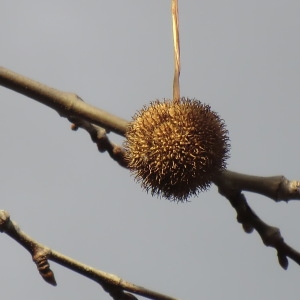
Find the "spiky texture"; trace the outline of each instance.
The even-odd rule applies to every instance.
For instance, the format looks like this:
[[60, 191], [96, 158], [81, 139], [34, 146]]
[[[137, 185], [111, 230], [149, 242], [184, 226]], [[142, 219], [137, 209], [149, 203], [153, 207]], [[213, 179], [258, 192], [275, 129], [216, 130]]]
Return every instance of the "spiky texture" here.
[[141, 111], [137, 112], [129, 126], [126, 135], [125, 147], [128, 166], [136, 179], [146, 191], [150, 191], [152, 195], [161, 196], [173, 201], [186, 201], [189, 196], [196, 195], [201, 191], [205, 191], [209, 187], [214, 176], [225, 169], [230, 146], [228, 135], [224, 122], [215, 112], [211, 111], [210, 106], [203, 104], [199, 101], [182, 98], [178, 101], [168, 100], [151, 102], [149, 107], [144, 106]]

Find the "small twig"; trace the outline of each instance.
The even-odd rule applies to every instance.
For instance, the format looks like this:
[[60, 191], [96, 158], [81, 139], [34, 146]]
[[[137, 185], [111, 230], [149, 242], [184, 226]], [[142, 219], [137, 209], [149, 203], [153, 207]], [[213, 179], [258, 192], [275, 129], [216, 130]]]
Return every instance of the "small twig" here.
[[181, 67], [180, 66], [180, 47], [179, 30], [179, 26], [178, 5], [178, 0], [172, 0], [171, 8], [172, 12], [172, 23], [173, 33], [174, 53], [174, 63], [175, 69], [174, 73], [173, 86], [173, 100], [175, 101], [179, 101], [180, 97], [180, 86], [179, 82], [180, 72]]
[[50, 254], [51, 250], [43, 245], [38, 243], [29, 236], [22, 231], [16, 223], [10, 220], [10, 215], [6, 211], [0, 210], [0, 232], [4, 232], [24, 247], [31, 255], [34, 262], [35, 262], [40, 274], [46, 282], [52, 285], [56, 286], [56, 283], [54, 275], [47, 260]]
[[[287, 256], [300, 265], [300, 253], [285, 243], [279, 229], [269, 225], [262, 221], [251, 208], [248, 204], [245, 197], [241, 192], [241, 190], [249, 190], [249, 187], [255, 182], [257, 182], [258, 186], [262, 188], [259, 193], [264, 194], [271, 198], [278, 199], [278, 195], [284, 195], [285, 202], [287, 198], [292, 199], [291, 197], [295, 195], [293, 190], [284, 188], [282, 190], [282, 186], [288, 187], [291, 184], [282, 184], [282, 182], [289, 182], [282, 176], [257, 179], [260, 177], [254, 176], [250, 176], [229, 171], [226, 171], [226, 173], [220, 176], [216, 183], [219, 188], [219, 192], [228, 199], [237, 212], [237, 219], [242, 225], [246, 233], [251, 233], [255, 229], [259, 234], [265, 245], [276, 249], [279, 263], [282, 268], [287, 269], [288, 267], [288, 263]], [[245, 178], [250, 177], [248, 182]], [[283, 177], [283, 181], [279, 179]], [[298, 192], [298, 200], [299, 198], [299, 190]]]
[[112, 295], [113, 299], [124, 300], [138, 299], [130, 293], [132, 293], [154, 300], [179, 300], [144, 288], [123, 280], [115, 275], [98, 270], [92, 267], [79, 262], [71, 258], [49, 248], [39, 243], [23, 232], [15, 222], [11, 221], [9, 214], [5, 210], [0, 210], [0, 232], [4, 232], [15, 240], [30, 252], [34, 261], [36, 264], [41, 275], [45, 281], [53, 285], [56, 285], [54, 275], [49, 266], [48, 260], [51, 260], [92, 280], [100, 284], [106, 292]]
[[127, 163], [125, 159], [125, 153], [123, 148], [113, 143], [108, 139], [106, 130], [100, 126], [94, 125], [84, 120], [80, 119], [76, 117], [71, 117], [67, 118], [73, 123], [71, 128], [76, 131], [79, 127], [86, 130], [90, 135], [91, 138], [93, 142], [97, 144], [98, 150], [103, 153], [107, 151], [112, 159], [119, 163], [119, 165], [125, 168], [127, 168]]

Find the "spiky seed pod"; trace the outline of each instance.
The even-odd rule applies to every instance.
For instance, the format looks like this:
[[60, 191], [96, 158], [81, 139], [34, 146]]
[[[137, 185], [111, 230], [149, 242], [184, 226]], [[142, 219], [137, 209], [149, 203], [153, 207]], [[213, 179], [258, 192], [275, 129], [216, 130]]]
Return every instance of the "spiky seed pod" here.
[[203, 104], [199, 101], [182, 98], [178, 101], [168, 100], [151, 102], [149, 107], [144, 106], [141, 111], [137, 112], [129, 125], [126, 135], [125, 147], [128, 166], [136, 179], [146, 191], [150, 191], [152, 195], [161, 196], [173, 201], [186, 201], [189, 196], [196, 195], [201, 191], [205, 191], [209, 187], [214, 176], [225, 169], [230, 146], [228, 135], [224, 122], [215, 112], [211, 111], [210, 106]]

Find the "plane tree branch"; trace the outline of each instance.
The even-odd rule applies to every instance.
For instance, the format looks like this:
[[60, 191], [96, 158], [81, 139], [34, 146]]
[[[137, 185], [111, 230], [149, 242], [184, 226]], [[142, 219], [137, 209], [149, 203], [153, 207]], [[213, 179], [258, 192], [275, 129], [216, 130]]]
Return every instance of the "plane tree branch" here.
[[158, 293], [126, 281], [115, 275], [101, 271], [62, 254], [38, 242], [21, 230], [17, 223], [11, 220], [9, 213], [3, 210], [0, 210], [0, 232], [5, 233], [19, 243], [31, 254], [32, 258], [35, 263], [40, 274], [45, 281], [50, 284], [55, 286], [57, 284], [55, 279], [54, 274], [50, 268], [49, 260], [55, 262], [88, 278], [96, 282], [102, 286], [104, 290], [110, 294], [114, 300], [132, 300], [137, 299], [133, 294], [145, 297], [149, 299], [158, 300], [180, 300], [175, 298]]
[[[4, 68], [0, 66], [0, 85], [22, 94], [54, 109], [59, 115], [68, 119], [72, 124], [73, 131], [81, 128], [87, 131], [100, 152], [107, 151], [110, 156], [123, 167], [128, 167], [124, 158], [124, 149], [110, 141], [107, 134], [111, 131], [124, 137], [128, 126], [127, 121], [86, 103], [77, 94], [60, 91]], [[249, 233], [256, 230], [261, 237], [264, 244], [276, 248], [279, 262], [283, 268], [288, 269], [288, 257], [300, 265], [300, 253], [285, 243], [279, 229], [263, 222], [251, 208], [242, 192], [247, 191], [265, 196], [277, 202], [281, 201], [300, 200], [300, 181], [287, 179], [283, 176], [275, 176], [267, 177], [248, 175], [227, 170], [215, 177], [213, 181], [218, 187], [219, 193], [227, 198], [237, 213], [237, 219], [242, 225], [245, 231]], [[11, 221], [8, 213], [0, 211], [0, 231], [4, 232], [17, 241], [29, 251], [43, 278], [52, 285], [56, 285], [54, 275], [49, 266], [48, 260], [54, 261], [99, 283], [114, 299], [123, 300], [137, 299], [133, 294], [159, 300], [174, 300], [176, 299], [143, 288], [127, 282], [114, 275], [100, 271], [80, 263], [49, 248], [40, 244], [21, 231], [15, 223]]]

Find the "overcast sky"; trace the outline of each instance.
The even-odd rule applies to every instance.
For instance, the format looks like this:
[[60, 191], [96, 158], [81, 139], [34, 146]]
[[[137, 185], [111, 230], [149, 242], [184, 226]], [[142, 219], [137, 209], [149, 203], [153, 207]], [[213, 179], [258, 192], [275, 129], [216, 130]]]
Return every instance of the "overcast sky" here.
[[[112, 273], [136, 284], [185, 300], [244, 299], [300, 299], [300, 267], [290, 260], [289, 270], [285, 271], [278, 265], [275, 249], [264, 246], [257, 232], [247, 235], [237, 221], [235, 212], [226, 199], [219, 195], [215, 186], [184, 204], [173, 203], [147, 195], [132, 178], [127, 170], [121, 168], [105, 154], [99, 153], [85, 131], [70, 131], [70, 123], [48, 107], [0, 86], [1, 153], [0, 160], [0, 209], [6, 209], [23, 230], [47, 246], [104, 271]], [[228, 166], [229, 170], [258, 175], [284, 175], [290, 179], [300, 179], [299, 156], [300, 67], [299, 18], [300, 2], [296, 0], [208, 1], [181, 0], [179, 9], [181, 48], [181, 95], [206, 102], [225, 119], [230, 136], [232, 148]], [[173, 61], [170, 2], [165, 0], [139, 1], [126, 0], [110, 1], [39, 1], [35, 0], [19, 1], [2, 0], [0, 9], [1, 65], [58, 89], [76, 93], [87, 102], [128, 120], [137, 110], [152, 100], [172, 97]], [[0, 266], [1, 298], [6, 299], [111, 299], [97, 284], [51, 262], [59, 286], [53, 288], [41, 279], [28, 253], [6, 235], [0, 235]], [[264, 221], [279, 227], [286, 241], [300, 250], [300, 204], [295, 201], [277, 204], [265, 197], [246, 193], [249, 204]], [[111, 140], [122, 144], [122, 138], [111, 133]]]

